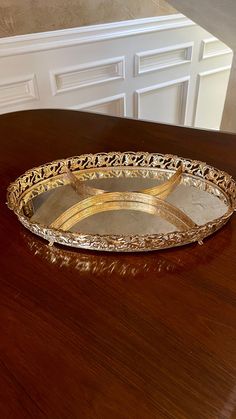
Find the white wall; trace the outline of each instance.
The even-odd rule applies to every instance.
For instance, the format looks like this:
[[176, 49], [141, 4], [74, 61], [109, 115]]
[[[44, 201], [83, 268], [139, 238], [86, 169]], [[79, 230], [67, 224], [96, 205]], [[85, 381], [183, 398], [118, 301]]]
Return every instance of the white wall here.
[[232, 59], [232, 51], [203, 29], [182, 15], [174, 15], [121, 22], [115, 23], [0, 39], [0, 113], [24, 109], [47, 108], [62, 108], [83, 109], [120, 116], [136, 117], [144, 119], [192, 126], [219, 129]]
[[236, 1], [234, 0], [188, 0], [167, 0], [170, 3], [180, 11], [193, 20], [227, 44], [234, 51], [234, 58], [229, 80], [221, 126], [221, 129], [228, 131], [236, 132], [236, 120], [235, 116], [236, 110], [236, 55], [235, 57], [236, 49]]

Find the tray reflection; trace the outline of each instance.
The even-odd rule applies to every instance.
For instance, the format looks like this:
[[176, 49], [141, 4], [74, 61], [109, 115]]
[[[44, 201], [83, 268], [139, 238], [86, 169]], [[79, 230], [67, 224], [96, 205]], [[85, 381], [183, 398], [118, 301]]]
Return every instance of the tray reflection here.
[[218, 257], [230, 246], [232, 232], [229, 223], [228, 226], [222, 229], [218, 234], [219, 241], [212, 237], [207, 239], [204, 246], [200, 246], [193, 244], [184, 250], [180, 248], [160, 251], [154, 253], [134, 254], [120, 254], [118, 258], [116, 254], [104, 254], [94, 253], [90, 251], [71, 250], [55, 245], [51, 247], [39, 238], [35, 238], [30, 232], [23, 232], [22, 235], [24, 241], [32, 254], [41, 259], [44, 263], [48, 263], [54, 266], [58, 269], [64, 269], [75, 270], [84, 275], [88, 275], [88, 279], [91, 274], [102, 278], [106, 275], [112, 274], [116, 277], [127, 279], [132, 278], [147, 279], [147, 274], [152, 278], [157, 278], [166, 273], [172, 274], [190, 269], [195, 265], [200, 265], [208, 263]]

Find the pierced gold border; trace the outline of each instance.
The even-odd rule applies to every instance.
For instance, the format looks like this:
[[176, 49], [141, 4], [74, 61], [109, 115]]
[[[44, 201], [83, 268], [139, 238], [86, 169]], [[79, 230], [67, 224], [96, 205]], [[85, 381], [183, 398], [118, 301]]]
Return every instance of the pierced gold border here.
[[[148, 251], [183, 245], [191, 242], [200, 241], [220, 228], [226, 223], [236, 208], [236, 184], [230, 175], [206, 164], [204, 162], [181, 158], [174, 155], [165, 155], [157, 153], [135, 152], [110, 152], [108, 153], [86, 154], [52, 162], [29, 170], [9, 185], [7, 193], [7, 201], [9, 208], [14, 211], [23, 225], [31, 231], [47, 240], [51, 243], [56, 242], [64, 245], [87, 249], [113, 251]], [[72, 171], [83, 171], [94, 168], [148, 168], [154, 168], [167, 171], [172, 173], [178, 169], [182, 163], [186, 174], [192, 176], [196, 186], [204, 184], [205, 190], [214, 193], [227, 202], [228, 210], [223, 216], [208, 223], [182, 232], [178, 231], [166, 234], [142, 235], [106, 235], [74, 233], [61, 231], [31, 222], [27, 216], [23, 214], [22, 209], [29, 199], [47, 190], [51, 187], [59, 186], [64, 184], [64, 176], [68, 168]]]

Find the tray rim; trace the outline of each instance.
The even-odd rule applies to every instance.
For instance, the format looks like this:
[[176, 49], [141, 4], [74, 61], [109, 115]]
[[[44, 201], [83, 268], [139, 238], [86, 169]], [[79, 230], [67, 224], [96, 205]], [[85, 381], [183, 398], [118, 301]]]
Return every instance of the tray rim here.
[[[85, 249], [128, 252], [133, 251], [146, 251], [163, 249], [183, 245], [194, 242], [202, 242], [203, 239], [216, 231], [224, 225], [229, 219], [236, 207], [236, 184], [231, 175], [212, 166], [204, 162], [187, 158], [179, 157], [175, 155], [150, 152], [136, 152], [129, 151], [125, 152], [103, 152], [92, 154], [83, 154], [53, 161], [28, 170], [11, 183], [7, 190], [7, 203], [9, 208], [14, 211], [21, 223], [28, 229], [35, 234], [47, 240], [51, 246], [55, 242], [63, 245]], [[22, 213], [20, 204], [23, 194], [29, 190], [30, 186], [39, 184], [44, 180], [48, 180], [58, 175], [63, 176], [67, 168], [73, 171], [77, 171], [84, 170], [88, 168], [98, 168], [107, 167], [114, 168], [123, 167], [127, 169], [130, 167], [150, 168], [151, 163], [151, 168], [162, 169], [168, 171], [173, 171], [177, 169], [181, 163], [184, 165], [184, 173], [193, 176], [197, 179], [205, 180], [209, 184], [217, 187], [227, 199], [229, 207], [227, 212], [221, 217], [199, 226], [183, 231], [174, 231], [170, 233], [166, 233], [147, 235], [120, 235], [108, 234], [110, 235], [75, 233], [53, 229], [35, 222], [31, 222], [27, 216]], [[59, 178], [59, 185], [64, 184]]]

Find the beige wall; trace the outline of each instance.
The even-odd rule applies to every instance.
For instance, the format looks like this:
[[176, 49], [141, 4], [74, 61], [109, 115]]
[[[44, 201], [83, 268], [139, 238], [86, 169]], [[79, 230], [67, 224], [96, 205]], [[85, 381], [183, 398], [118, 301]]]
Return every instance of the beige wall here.
[[8, 36], [59, 29], [117, 21], [172, 13], [176, 13], [175, 9], [170, 6], [163, 0], [0, 0], [0, 37]]

